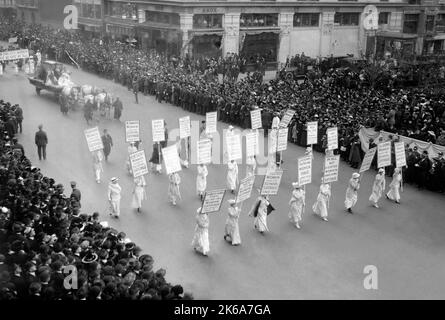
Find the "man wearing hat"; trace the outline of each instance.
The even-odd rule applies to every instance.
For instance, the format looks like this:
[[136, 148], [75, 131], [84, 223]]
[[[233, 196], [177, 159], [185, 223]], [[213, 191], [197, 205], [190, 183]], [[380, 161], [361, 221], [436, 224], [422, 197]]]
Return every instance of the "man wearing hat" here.
[[375, 208], [379, 208], [378, 203], [378, 202], [381, 197], [386, 186], [385, 174], [385, 170], [382, 168], [380, 168], [375, 178], [372, 189], [372, 193], [369, 198]]
[[81, 194], [80, 190], [76, 188], [76, 184], [77, 185], [75, 181], [71, 181], [72, 192], [70, 196], [70, 198], [74, 198], [78, 203], [79, 205], [79, 207], [81, 207], [80, 203], [81, 199]]
[[240, 210], [241, 209], [236, 206], [236, 201], [235, 199], [232, 199], [228, 200], [229, 205], [228, 212], [228, 217], [226, 221], [224, 238], [225, 240], [230, 242], [234, 246], [241, 244], [241, 240], [240, 237], [238, 220], [240, 215]]
[[108, 199], [110, 203], [110, 215], [116, 217], [114, 218], [119, 218], [120, 212], [120, 205], [121, 193], [122, 189], [120, 185], [118, 183], [118, 178], [116, 177], [112, 177], [108, 187]]
[[292, 196], [289, 202], [290, 208], [289, 214], [289, 218], [292, 224], [294, 224], [297, 229], [301, 228], [299, 224], [302, 220], [302, 215], [304, 211], [305, 205], [305, 189], [301, 186], [300, 186], [298, 182], [295, 182], [291, 184], [294, 189], [292, 193]]
[[45, 131], [43, 131], [43, 125], [40, 124], [38, 127], [39, 131], [35, 133], [35, 143], [37, 147], [38, 151], [39, 160], [41, 160], [43, 155], [43, 159], [46, 160], [46, 147], [48, 143], [48, 140], [47, 135]]
[[194, 232], [194, 236], [192, 241], [192, 245], [195, 251], [202, 253], [202, 255], [207, 256], [210, 249], [209, 246], [209, 237], [208, 233], [209, 225], [209, 218], [207, 213], [203, 213], [200, 207], [197, 211], [196, 220], [196, 224]]
[[418, 185], [418, 188], [421, 189], [425, 187], [427, 182], [427, 175], [431, 168], [431, 161], [428, 156], [428, 151], [424, 150], [422, 153], [420, 160], [414, 165], [415, 169], [416, 177], [416, 181]]
[[360, 174], [358, 173], [353, 173], [348, 185], [346, 192], [345, 206], [347, 210], [351, 215], [352, 213], [352, 207], [355, 206], [358, 197], [357, 192], [360, 187], [360, 182], [359, 177], [360, 179]]

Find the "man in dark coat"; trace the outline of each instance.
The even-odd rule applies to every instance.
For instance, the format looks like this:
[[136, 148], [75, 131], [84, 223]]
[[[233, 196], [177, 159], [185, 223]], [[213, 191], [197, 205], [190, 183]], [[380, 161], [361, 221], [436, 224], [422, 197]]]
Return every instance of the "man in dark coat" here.
[[118, 96], [113, 104], [114, 110], [114, 118], [120, 121], [120, 118], [122, 114], [123, 106], [121, 101], [120, 100]]
[[23, 116], [23, 112], [22, 108], [18, 105], [16, 105], [15, 111], [15, 115], [18, 126], [18, 130], [21, 134], [22, 132], [22, 126]]
[[417, 181], [416, 181], [418, 185], [418, 188], [421, 189], [425, 187], [427, 182], [427, 176], [431, 167], [431, 162], [429, 158], [428, 157], [428, 152], [424, 150], [419, 161], [415, 164]]
[[108, 132], [107, 133], [107, 129], [104, 129], [103, 132], [102, 140], [104, 148], [103, 150], [106, 162], [108, 159], [108, 157], [111, 151], [111, 147], [113, 146], [113, 142], [112, 138]]
[[20, 151], [23, 157], [25, 154], [24, 147], [19, 143], [18, 142], [17, 138], [13, 138], [13, 144], [12, 149], [15, 150], [20, 150]]
[[48, 144], [48, 140], [47, 135], [45, 131], [43, 131], [43, 125], [38, 125], [39, 131], [36, 132], [35, 137], [35, 145], [36, 143], [39, 159], [40, 160], [41, 160], [43, 154], [43, 159], [46, 160], [46, 145]]
[[79, 189], [76, 188], [76, 184], [77, 185], [75, 181], [72, 181], [71, 184], [72, 189], [72, 193], [71, 193], [70, 197], [75, 199], [79, 204], [80, 207], [81, 196], [81, 193]]

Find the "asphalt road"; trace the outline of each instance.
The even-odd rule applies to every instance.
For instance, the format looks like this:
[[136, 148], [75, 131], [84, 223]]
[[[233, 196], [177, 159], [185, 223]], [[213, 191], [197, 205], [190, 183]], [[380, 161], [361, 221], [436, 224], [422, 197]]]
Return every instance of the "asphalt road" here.
[[[99, 124], [100, 129], [108, 128], [115, 144], [105, 168], [103, 184], [95, 184], [92, 162], [82, 131], [87, 127], [80, 110], [63, 117], [52, 95], [44, 92], [38, 96], [23, 74], [13, 75], [10, 69], [0, 78], [0, 98], [21, 105], [24, 111], [24, 131], [19, 138], [33, 164], [39, 166], [45, 174], [64, 184], [66, 194], [70, 192], [69, 181], [76, 180], [82, 193], [82, 208], [87, 214], [99, 210], [102, 220], [107, 220], [114, 227], [125, 232], [127, 236], [155, 258], [155, 268], [166, 268], [168, 281], [181, 284], [198, 299], [440, 299], [445, 297], [445, 281], [443, 273], [445, 269], [445, 196], [406, 186], [400, 205], [381, 199], [381, 209], [372, 208], [368, 200], [375, 172], [368, 172], [363, 175], [359, 198], [354, 215], [347, 215], [344, 209], [344, 198], [347, 182], [353, 171], [346, 163], [340, 163], [340, 180], [334, 184], [328, 223], [311, 214], [310, 209], [317, 196], [321, 174], [322, 155], [316, 152], [313, 167], [313, 183], [307, 186], [306, 200], [307, 204], [301, 231], [290, 224], [287, 217], [292, 182], [296, 176], [296, 159], [304, 154], [303, 148], [292, 145], [284, 153], [284, 174], [278, 195], [270, 199], [277, 210], [267, 219], [271, 232], [263, 236], [253, 229], [253, 220], [246, 215], [254, 200], [245, 201], [240, 219], [241, 247], [232, 247], [223, 240], [224, 225], [227, 214], [227, 201], [223, 204], [221, 211], [210, 215], [210, 256], [205, 258], [195, 253], [191, 247], [196, 211], [200, 204], [195, 192], [196, 166], [183, 170], [181, 189], [183, 199], [177, 207], [170, 206], [167, 198], [168, 180], [166, 175], [148, 175], [148, 198], [140, 214], [131, 209], [132, 178], [126, 173], [125, 162], [127, 155], [123, 124], [113, 120], [102, 120]], [[178, 118], [189, 114], [194, 121], [203, 118], [171, 105], [157, 102], [150, 96], [140, 96], [139, 105], [135, 104], [133, 95], [125, 88], [110, 81], [70, 67], [73, 81], [80, 84], [93, 84], [120, 96], [124, 106], [122, 121], [140, 119], [142, 126], [142, 137], [148, 158], [151, 154], [151, 119], [165, 118], [170, 128], [177, 127]], [[107, 212], [107, 182], [111, 176], [118, 176], [123, 190], [120, 221], [109, 218]], [[47, 161], [39, 161], [34, 143], [34, 133], [41, 122], [49, 137]], [[210, 165], [207, 190], [225, 187], [226, 165]], [[366, 265], [375, 265], [378, 270], [378, 290], [366, 290], [363, 285]], [[240, 165], [240, 178], [244, 177], [246, 166]], [[263, 177], [257, 177], [256, 186], [260, 185]], [[219, 131], [228, 125], [219, 123]]]

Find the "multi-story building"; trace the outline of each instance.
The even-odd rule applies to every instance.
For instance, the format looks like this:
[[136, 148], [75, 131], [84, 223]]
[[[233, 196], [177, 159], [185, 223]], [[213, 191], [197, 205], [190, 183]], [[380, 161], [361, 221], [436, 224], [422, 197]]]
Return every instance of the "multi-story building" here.
[[[143, 48], [152, 48], [169, 53], [188, 53], [193, 56], [217, 56], [236, 53], [251, 57], [259, 53], [269, 61], [285, 61], [287, 57], [302, 53], [311, 57], [340, 56], [352, 55], [358, 57], [375, 52], [379, 57], [389, 53], [395, 56], [437, 52], [444, 50], [445, 30], [445, 0], [257, 0], [124, 0], [16, 0], [19, 18], [42, 23], [42, 3], [58, 3], [59, 7], [69, 1], [79, 9], [79, 29], [96, 34], [105, 33], [116, 39], [130, 41]], [[369, 4], [375, 5], [379, 11], [378, 31], [366, 31], [363, 26], [364, 7]]]
[[0, 0], [0, 16], [10, 16], [15, 15], [15, 8], [16, 10], [15, 4], [15, 0]]
[[64, 9], [67, 5], [72, 5], [72, 0], [15, 0], [17, 11], [17, 17], [20, 19], [29, 23], [39, 23], [44, 24], [51, 25], [58, 28], [62, 28], [65, 16]]

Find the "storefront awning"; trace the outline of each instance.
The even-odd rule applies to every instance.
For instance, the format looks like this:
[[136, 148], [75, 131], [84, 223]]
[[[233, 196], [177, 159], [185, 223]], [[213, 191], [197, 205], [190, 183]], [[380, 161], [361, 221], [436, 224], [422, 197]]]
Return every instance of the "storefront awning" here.
[[413, 39], [417, 38], [417, 35], [415, 34], [411, 34], [395, 32], [387, 31], [383, 31], [381, 32], [377, 32], [377, 36], [380, 37], [394, 38], [401, 39]]
[[194, 30], [190, 30], [189, 33], [195, 36], [210, 35], [222, 35], [224, 34], [224, 30], [222, 29], [196, 29]]
[[265, 29], [254, 28], [250, 29], [242, 29], [240, 30], [240, 34], [243, 33], [249, 35], [256, 35], [264, 33], [271, 33], [280, 34], [281, 32], [280, 28], [269, 29]]
[[427, 41], [432, 41], [441, 40], [445, 40], [445, 34], [439, 34], [434, 36], [431, 38], [425, 40]]

